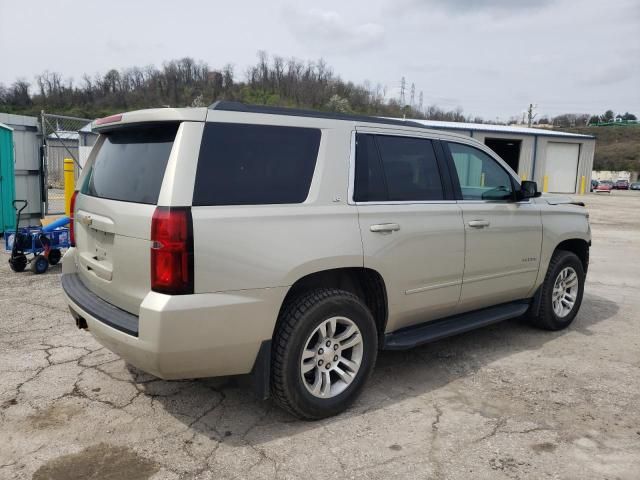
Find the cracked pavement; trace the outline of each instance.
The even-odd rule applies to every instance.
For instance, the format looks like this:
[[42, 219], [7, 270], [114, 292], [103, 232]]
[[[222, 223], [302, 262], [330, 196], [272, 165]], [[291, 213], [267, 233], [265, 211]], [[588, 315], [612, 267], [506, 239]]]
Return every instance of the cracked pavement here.
[[163, 381], [129, 366], [76, 327], [61, 296], [59, 265], [44, 275], [10, 272], [6, 254], [0, 254], [0, 479], [125, 478], [129, 479], [338, 478], [361, 479], [419, 478], [463, 478], [519, 479], [530, 478], [633, 479], [640, 473], [640, 259], [640, 193], [615, 191], [611, 196], [584, 196], [590, 211], [594, 242], [584, 302], [575, 323], [566, 331], [549, 333], [532, 329], [520, 321], [507, 322], [404, 352], [381, 352], [374, 375], [358, 401], [343, 415], [317, 422], [302, 422], [284, 413], [270, 401], [258, 401], [241, 378]]

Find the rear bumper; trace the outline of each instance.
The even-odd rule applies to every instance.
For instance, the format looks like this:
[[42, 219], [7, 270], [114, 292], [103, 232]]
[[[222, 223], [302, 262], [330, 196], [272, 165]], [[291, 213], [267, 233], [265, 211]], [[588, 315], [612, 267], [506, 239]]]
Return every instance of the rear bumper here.
[[[138, 368], [164, 379], [176, 379], [244, 374], [251, 372], [263, 341], [271, 339], [281, 302], [286, 294], [286, 288], [259, 289], [225, 293], [172, 296], [151, 292], [142, 301], [139, 317], [123, 311], [101, 299], [87, 289], [77, 276], [65, 265], [63, 277], [63, 289], [68, 305], [74, 313], [85, 320], [89, 331], [101, 344]], [[130, 326], [137, 319], [138, 332], [136, 337], [131, 327], [127, 333], [122, 327], [126, 317]]]

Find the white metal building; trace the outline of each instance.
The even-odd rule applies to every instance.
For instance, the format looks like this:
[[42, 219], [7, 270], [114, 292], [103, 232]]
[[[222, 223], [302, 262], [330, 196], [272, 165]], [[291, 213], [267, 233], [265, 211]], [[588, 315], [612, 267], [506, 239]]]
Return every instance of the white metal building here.
[[595, 137], [543, 129], [511, 126], [412, 119], [406, 119], [436, 129], [440, 129], [472, 137], [487, 145], [512, 167], [522, 179], [537, 181], [541, 190], [553, 193], [583, 193], [589, 191], [595, 148]]
[[38, 124], [38, 119], [34, 117], [4, 113], [0, 112], [0, 123], [7, 125], [13, 129], [15, 190], [15, 199], [26, 199], [30, 203], [21, 216], [26, 224], [42, 217], [42, 185], [41, 152], [41, 136]]

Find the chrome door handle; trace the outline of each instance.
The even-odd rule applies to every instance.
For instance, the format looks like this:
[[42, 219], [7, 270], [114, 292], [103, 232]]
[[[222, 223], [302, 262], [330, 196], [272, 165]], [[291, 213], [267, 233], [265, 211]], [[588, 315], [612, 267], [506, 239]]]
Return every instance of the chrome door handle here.
[[400, 229], [400, 225], [396, 223], [387, 223], [383, 224], [375, 224], [370, 226], [370, 231], [373, 232], [390, 232], [397, 231]]
[[485, 220], [473, 220], [468, 222], [468, 225], [473, 228], [483, 228], [488, 227], [490, 226], [490, 222]]

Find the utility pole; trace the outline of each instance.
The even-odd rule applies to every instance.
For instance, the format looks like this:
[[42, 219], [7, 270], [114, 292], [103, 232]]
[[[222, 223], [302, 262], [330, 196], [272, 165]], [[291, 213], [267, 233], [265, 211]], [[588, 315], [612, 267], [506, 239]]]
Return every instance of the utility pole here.
[[415, 103], [415, 83], [413, 83], [411, 84], [410, 97], [410, 104], [412, 108], [414, 107]]
[[422, 113], [423, 109], [423, 91], [420, 91], [419, 94], [419, 103], [418, 108], [421, 113]]
[[405, 107], [405, 99], [406, 81], [404, 75], [401, 80], [400, 95], [400, 101], [401, 107]]
[[538, 108], [536, 107], [538, 106], [531, 103], [527, 111], [528, 124], [528, 128], [532, 126], [533, 119], [538, 115], [533, 113], [534, 108]]

